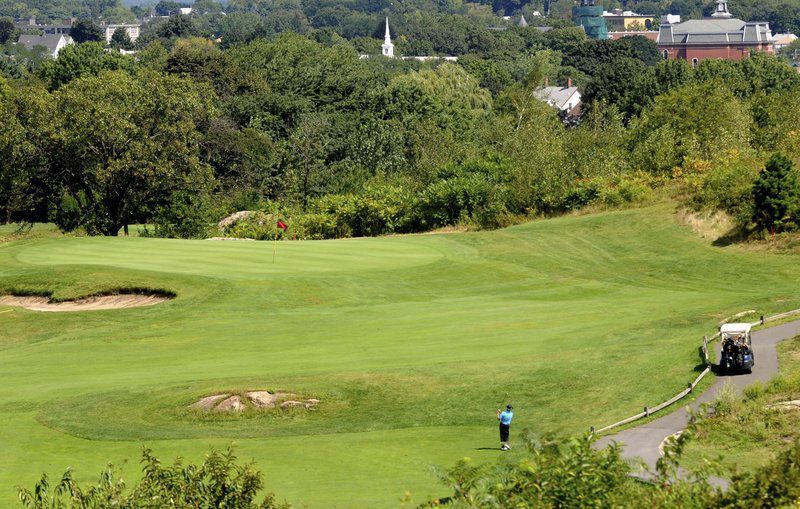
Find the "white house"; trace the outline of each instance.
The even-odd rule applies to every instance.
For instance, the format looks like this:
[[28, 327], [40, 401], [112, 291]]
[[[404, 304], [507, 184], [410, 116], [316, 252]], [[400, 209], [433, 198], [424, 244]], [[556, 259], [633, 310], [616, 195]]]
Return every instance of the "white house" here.
[[101, 27], [104, 31], [104, 36], [107, 44], [110, 44], [114, 33], [119, 28], [124, 29], [131, 41], [134, 42], [138, 39], [141, 29], [141, 24], [109, 24]]
[[577, 88], [572, 86], [571, 79], [566, 87], [556, 86], [545, 86], [535, 91], [534, 94], [536, 98], [547, 103], [551, 106], [557, 108], [559, 111], [570, 112], [581, 104], [581, 95]]
[[17, 43], [23, 46], [28, 50], [32, 50], [37, 47], [43, 47], [52, 58], [57, 58], [60, 51], [65, 47], [74, 43], [73, 39], [69, 35], [59, 34], [57, 35], [21, 35]]
[[791, 33], [779, 33], [773, 34], [774, 46], [775, 52], [779, 51], [789, 45], [796, 40], [797, 40], [797, 36]]

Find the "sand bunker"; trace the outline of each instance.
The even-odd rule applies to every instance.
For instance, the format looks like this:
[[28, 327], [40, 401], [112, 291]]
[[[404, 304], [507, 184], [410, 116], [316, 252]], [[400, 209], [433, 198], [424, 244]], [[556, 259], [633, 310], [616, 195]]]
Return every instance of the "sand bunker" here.
[[[258, 409], [271, 409], [278, 408], [282, 409], [297, 408], [313, 409], [321, 401], [317, 399], [296, 399], [296, 394], [284, 392], [253, 391], [245, 393], [245, 397], [252, 407]], [[192, 404], [188, 408], [208, 412], [212, 411], [219, 412], [243, 412], [247, 406], [240, 395], [218, 394], [205, 397]]]
[[14, 306], [36, 311], [55, 312], [69, 312], [95, 310], [103, 310], [129, 308], [154, 305], [170, 299], [165, 295], [129, 294], [118, 294], [116, 295], [95, 296], [71, 301], [55, 302], [46, 297], [28, 296], [0, 296], [0, 305]]

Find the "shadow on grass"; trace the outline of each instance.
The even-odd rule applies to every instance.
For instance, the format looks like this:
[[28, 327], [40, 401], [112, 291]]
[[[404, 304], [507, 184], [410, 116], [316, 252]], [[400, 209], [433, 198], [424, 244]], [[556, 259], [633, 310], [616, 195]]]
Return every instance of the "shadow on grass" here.
[[748, 240], [753, 232], [746, 228], [738, 226], [733, 228], [712, 242], [712, 245], [716, 247], [726, 247], [735, 244], [744, 242]]

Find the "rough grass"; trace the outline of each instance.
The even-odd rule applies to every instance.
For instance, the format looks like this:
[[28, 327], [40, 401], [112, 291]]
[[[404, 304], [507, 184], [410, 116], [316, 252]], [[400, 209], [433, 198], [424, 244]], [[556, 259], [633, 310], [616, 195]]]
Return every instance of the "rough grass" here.
[[[13, 504], [15, 484], [31, 485], [43, 470], [56, 475], [69, 465], [81, 479], [92, 480], [107, 462], [138, 457], [142, 442], [153, 447], [161, 458], [180, 454], [194, 460], [213, 445], [237, 444], [242, 458], [253, 458], [267, 474], [267, 487], [293, 502], [311, 507], [394, 507], [407, 489], [416, 501], [442, 493], [429, 465], [449, 465], [462, 456], [497, 458], [495, 408], [510, 401], [516, 407], [515, 433], [526, 427], [542, 433], [573, 433], [610, 423], [673, 395], [697, 374], [699, 338], [721, 319], [745, 308], [767, 312], [795, 307], [800, 298], [796, 257], [714, 247], [677, 222], [670, 208], [662, 207], [539, 221], [498, 231], [312, 242], [281, 242], [273, 265], [271, 243], [235, 243], [134, 238], [35, 238], [0, 244], [0, 293], [12, 289], [70, 299], [120, 288], [156, 288], [176, 293], [176, 299], [147, 308], [62, 314], [0, 309], [0, 480], [0, 505]], [[317, 412], [245, 412], [241, 415], [200, 415], [185, 406], [207, 394], [253, 389], [284, 390], [322, 399]]]

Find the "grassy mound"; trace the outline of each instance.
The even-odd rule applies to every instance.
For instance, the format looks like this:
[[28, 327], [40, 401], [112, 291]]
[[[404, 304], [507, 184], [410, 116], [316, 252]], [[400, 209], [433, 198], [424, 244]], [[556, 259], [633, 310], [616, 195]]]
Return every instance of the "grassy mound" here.
[[[406, 489], [418, 500], [433, 497], [440, 488], [427, 466], [451, 464], [461, 457], [493, 458], [497, 442], [494, 409], [513, 402], [517, 416], [513, 427], [568, 434], [614, 421], [673, 394], [694, 376], [700, 338], [721, 318], [746, 308], [768, 311], [796, 306], [800, 299], [796, 257], [747, 252], [736, 247], [716, 248], [677, 223], [670, 208], [662, 207], [541, 221], [492, 232], [279, 243], [274, 265], [272, 243], [236, 243], [130, 238], [30, 238], [0, 244], [0, 293], [12, 289], [67, 299], [125, 287], [163, 288], [181, 297], [158, 306], [86, 313], [45, 314], [0, 308], [0, 449], [7, 467], [0, 471], [0, 505], [13, 503], [14, 484], [30, 485], [43, 470], [59, 471], [68, 465], [88, 480], [109, 461], [135, 456], [143, 441], [163, 457], [180, 454], [196, 460], [213, 444], [223, 448], [234, 440], [243, 458], [254, 458], [279, 496], [310, 506], [395, 506]], [[210, 393], [239, 393], [254, 387], [311, 394], [325, 402], [316, 412], [193, 413], [185, 407]]]

